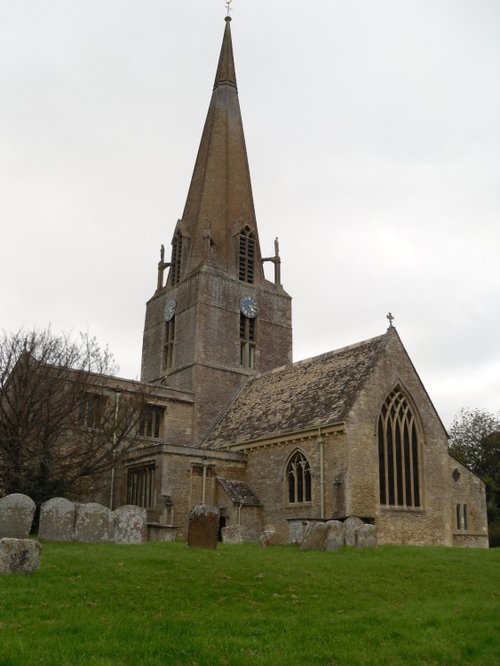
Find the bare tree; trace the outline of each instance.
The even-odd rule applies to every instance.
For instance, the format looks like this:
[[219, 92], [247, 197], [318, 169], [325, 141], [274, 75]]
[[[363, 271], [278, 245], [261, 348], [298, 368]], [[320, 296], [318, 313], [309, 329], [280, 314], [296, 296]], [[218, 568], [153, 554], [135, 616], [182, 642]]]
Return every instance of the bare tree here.
[[99, 346], [95, 339], [82, 333], [76, 342], [68, 336], [56, 336], [49, 330], [0, 335], [0, 493], [24, 492], [38, 503], [56, 495], [74, 498], [87, 497], [98, 490], [104, 479], [109, 482], [109, 472], [134, 443], [137, 424], [144, 406], [145, 392], [123, 390], [112, 376], [117, 370], [112, 354]]

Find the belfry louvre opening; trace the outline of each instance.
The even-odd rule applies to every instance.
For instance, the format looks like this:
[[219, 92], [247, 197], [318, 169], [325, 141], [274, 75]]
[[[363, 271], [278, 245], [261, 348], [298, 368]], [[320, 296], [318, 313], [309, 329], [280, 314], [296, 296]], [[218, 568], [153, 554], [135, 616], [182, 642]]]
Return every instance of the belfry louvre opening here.
[[255, 247], [255, 239], [254, 235], [248, 227], [247, 227], [240, 233], [239, 240], [239, 280], [245, 282], [250, 283], [254, 282]]
[[416, 421], [407, 399], [399, 389], [395, 389], [389, 394], [382, 407], [378, 422], [378, 442], [380, 501], [381, 505], [413, 508], [421, 506], [420, 480], [419, 467], [419, 441]]

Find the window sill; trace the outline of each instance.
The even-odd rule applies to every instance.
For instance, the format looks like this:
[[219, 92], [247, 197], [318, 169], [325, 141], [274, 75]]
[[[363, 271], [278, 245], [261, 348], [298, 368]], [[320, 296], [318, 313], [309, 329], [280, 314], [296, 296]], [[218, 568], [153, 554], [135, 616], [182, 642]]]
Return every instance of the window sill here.
[[383, 505], [379, 507], [382, 513], [404, 513], [423, 514], [425, 513], [425, 509], [421, 507], [387, 506]]

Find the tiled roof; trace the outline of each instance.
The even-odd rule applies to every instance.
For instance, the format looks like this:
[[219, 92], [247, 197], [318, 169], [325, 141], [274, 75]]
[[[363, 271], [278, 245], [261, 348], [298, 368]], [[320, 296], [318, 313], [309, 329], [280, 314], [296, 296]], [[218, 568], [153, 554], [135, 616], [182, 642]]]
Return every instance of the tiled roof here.
[[357, 393], [368, 376], [384, 347], [386, 335], [374, 338], [256, 376], [247, 382], [210, 433], [204, 445], [213, 448], [225, 447], [283, 433], [304, 430], [340, 422], [347, 416]]
[[249, 487], [245, 483], [238, 481], [224, 479], [220, 477], [217, 477], [218, 482], [221, 484], [226, 493], [233, 503], [250, 506], [261, 506], [261, 502]]

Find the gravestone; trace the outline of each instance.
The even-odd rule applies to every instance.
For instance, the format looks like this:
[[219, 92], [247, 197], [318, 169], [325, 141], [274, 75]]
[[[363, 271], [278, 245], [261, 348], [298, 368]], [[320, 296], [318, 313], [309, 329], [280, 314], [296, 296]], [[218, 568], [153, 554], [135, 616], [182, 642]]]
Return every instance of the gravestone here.
[[147, 513], [145, 508], [132, 505], [125, 505], [110, 513], [110, 540], [115, 543], [120, 544], [141, 544], [147, 542]]
[[217, 540], [219, 524], [219, 508], [207, 505], [196, 505], [190, 512], [189, 516], [188, 537], [187, 542], [190, 547], [213, 549], [217, 549]]
[[355, 546], [356, 541], [355, 536], [357, 530], [364, 525], [363, 521], [359, 518], [354, 516], [348, 518], [344, 521], [345, 535], [345, 545], [350, 546]]
[[282, 541], [279, 533], [274, 527], [270, 526], [265, 526], [259, 537], [259, 544], [264, 547], [270, 547], [282, 545]]
[[0, 538], [0, 574], [23, 574], [32, 573], [38, 571], [40, 564], [40, 556], [41, 548], [40, 543], [31, 539]]
[[22, 539], [28, 537], [31, 529], [36, 506], [34, 501], [26, 495], [18, 493], [14, 493], [1, 498], [0, 501], [0, 538], [6, 537]]
[[377, 531], [375, 525], [365, 524], [358, 528], [355, 534], [355, 544], [357, 548], [377, 548]]
[[301, 547], [302, 550], [323, 550], [328, 530], [326, 523], [321, 522], [317, 523], [311, 523], [307, 528]]
[[222, 528], [221, 532], [222, 538], [223, 543], [232, 544], [230, 545], [240, 544], [244, 542], [244, 536], [243, 529], [241, 525], [230, 525]]
[[326, 522], [327, 528], [328, 528], [324, 545], [324, 551], [332, 551], [337, 550], [343, 547], [345, 538], [345, 528], [343, 522], [336, 520], [331, 520]]
[[70, 542], [75, 540], [75, 530], [76, 508], [74, 503], [64, 498], [57, 497], [49, 500], [43, 503], [40, 510], [39, 539], [46, 540], [64, 542]]
[[102, 505], [97, 503], [84, 503], [80, 504], [76, 504], [75, 541], [89, 543], [98, 543], [109, 542], [109, 520], [110, 510]]

